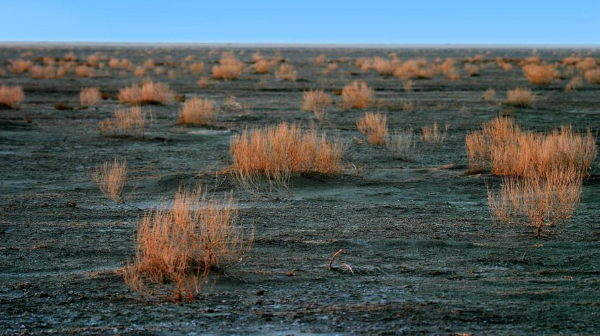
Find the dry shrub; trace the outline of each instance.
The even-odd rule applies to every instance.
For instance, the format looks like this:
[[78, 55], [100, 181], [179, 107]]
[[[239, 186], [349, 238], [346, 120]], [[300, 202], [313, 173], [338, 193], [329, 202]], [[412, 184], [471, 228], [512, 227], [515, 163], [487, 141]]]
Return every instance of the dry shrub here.
[[460, 76], [455, 66], [455, 60], [451, 58], [447, 58], [441, 66], [441, 69], [444, 74], [448, 80], [456, 80], [460, 79]]
[[422, 127], [422, 140], [429, 143], [438, 144], [442, 144], [446, 139], [448, 134], [449, 128], [449, 124], [445, 124], [444, 131], [441, 131], [436, 121], [432, 126], [426, 126]]
[[513, 69], [513, 65], [507, 62], [502, 61], [498, 61], [500, 62], [497, 62], [497, 65], [505, 71], [509, 71]]
[[467, 135], [466, 142], [470, 171], [477, 171], [489, 169], [494, 175], [527, 177], [538, 176], [547, 176], [555, 169], [567, 170], [571, 166], [583, 176], [588, 175], [597, 156], [597, 148], [595, 139], [589, 130], [585, 135], [576, 134], [571, 127], [563, 127], [559, 130], [554, 130], [545, 135], [522, 130], [511, 119], [501, 117], [484, 124], [481, 131], [476, 131]]
[[33, 66], [29, 71], [32, 78], [37, 79], [54, 79], [63, 77], [66, 72], [63, 67], [56, 68], [53, 66]]
[[567, 66], [571, 65], [575, 65], [582, 60], [581, 57], [569, 56], [571, 57], [565, 57], [562, 61], [563, 65]]
[[9, 70], [15, 74], [27, 72], [32, 68], [33, 64], [30, 60], [17, 59], [15, 60], [10, 60]]
[[154, 68], [154, 72], [157, 76], [161, 76], [164, 75], [165, 72], [165, 68], [163, 67], [156, 67]]
[[231, 140], [230, 147], [233, 159], [233, 165], [231, 171], [233, 178], [241, 185], [251, 190], [261, 191], [260, 182], [265, 180], [269, 182], [270, 190], [274, 187], [288, 189], [290, 178], [293, 173], [310, 173], [335, 174], [340, 173], [343, 167], [342, 156], [342, 146], [337, 140], [327, 140], [324, 134], [319, 136], [314, 128], [304, 132], [297, 124], [288, 124], [284, 122], [276, 126], [272, 126], [260, 129], [256, 129], [249, 132], [245, 130]]
[[482, 99], [486, 101], [490, 101], [494, 99], [496, 92], [494, 89], [490, 88], [483, 93], [482, 98]]
[[206, 192], [199, 187], [192, 191], [179, 189], [170, 208], [162, 209], [153, 209], [145, 213], [137, 229], [136, 243], [136, 260], [124, 269], [124, 280], [134, 290], [143, 295], [156, 296], [166, 295], [170, 298], [179, 301], [183, 299], [192, 299], [211, 272], [224, 270], [241, 262], [250, 250], [253, 240], [253, 233], [249, 233], [237, 224], [238, 212], [230, 192], [223, 201], [207, 197]]
[[600, 84], [600, 67], [599, 69], [591, 70], [586, 71], [584, 75], [589, 84]]
[[323, 71], [322, 73], [325, 75], [329, 75], [330, 73], [331, 72], [337, 70], [339, 66], [339, 63], [329, 63]]
[[92, 77], [96, 74], [95, 73], [94, 69], [86, 65], [76, 66], [75, 72], [78, 77]]
[[198, 62], [200, 63], [196, 63], [190, 64], [189, 68], [191, 73], [194, 75], [199, 75], [203, 72], [204, 66], [205, 66], [203, 62]]
[[7, 108], [16, 109], [20, 107], [22, 102], [24, 99], [24, 94], [23, 90], [21, 86], [10, 86], [0, 85], [0, 108]]
[[387, 122], [387, 116], [382, 114], [366, 113], [364, 117], [358, 119], [356, 124], [359, 131], [364, 134], [367, 135], [369, 143], [375, 145], [383, 145], [388, 135]]
[[109, 61], [109, 68], [115, 70], [120, 68], [121, 66], [121, 62], [116, 58], [111, 58]]
[[583, 86], [583, 81], [581, 77], [574, 77], [566, 84], [565, 89], [566, 92], [570, 92], [575, 91]]
[[395, 158], [400, 159], [407, 160], [411, 158], [412, 154], [412, 150], [414, 146], [414, 134], [412, 129], [407, 130], [399, 131], [393, 133], [388, 137], [387, 137], [385, 142], [386, 148], [392, 152]]
[[200, 88], [207, 88], [209, 85], [208, 81], [208, 77], [201, 77], [198, 81], [197, 83]]
[[101, 94], [98, 88], [83, 88], [80, 92], [80, 103], [82, 107], [88, 107], [92, 106], [96, 104], [100, 101], [101, 97]]
[[404, 79], [417, 78], [433, 78], [439, 71], [439, 67], [435, 64], [429, 64], [424, 58], [414, 59], [408, 60], [397, 67], [393, 75]]
[[136, 67], [135, 72], [134, 70], [134, 75], [137, 77], [143, 77], [146, 73], [146, 68], [142, 67]]
[[210, 100], [196, 97], [184, 102], [183, 108], [179, 115], [179, 124], [194, 125], [210, 125], [214, 124], [218, 117], [218, 110], [215, 106], [214, 102]]
[[463, 67], [465, 71], [466, 72], [467, 72], [470, 77], [474, 77], [479, 76], [480, 67], [476, 65], [474, 65], [470, 63], [466, 63]]
[[118, 96], [121, 103], [138, 104], [158, 104], [165, 105], [170, 103], [173, 99], [174, 95], [167, 84], [161, 83], [156, 83], [152, 81], [144, 81], [141, 86], [135, 84], [131, 86], [120, 89]]
[[323, 66], [326, 61], [327, 56], [324, 54], [322, 54], [315, 58], [315, 65], [321, 67], [319, 66]]
[[155, 67], [155, 62], [152, 58], [148, 59], [144, 62], [143, 67], [147, 69], [151, 69]]
[[112, 136], [121, 136], [144, 137], [146, 121], [146, 112], [139, 106], [134, 106], [127, 108], [118, 108], [113, 111], [113, 117], [100, 122], [99, 125], [100, 134]]
[[312, 111], [316, 113], [324, 110], [331, 105], [332, 99], [330, 95], [326, 93], [322, 90], [312, 90], [303, 92], [303, 101], [302, 110], [307, 111]]
[[380, 57], [374, 57], [372, 63], [372, 67], [382, 76], [393, 76], [396, 70], [400, 65], [400, 63], [397, 59], [391, 60], [387, 60]]
[[256, 61], [255, 66], [255, 72], [259, 74], [265, 74], [270, 72], [273, 67], [277, 64], [277, 60], [260, 59]]
[[414, 85], [413, 81], [409, 79], [409, 80], [404, 81], [403, 86], [404, 90], [407, 92], [412, 92], [413, 90]]
[[278, 79], [290, 81], [296, 81], [297, 77], [297, 72], [291, 64], [281, 64], [278, 71], [277, 70], [275, 75]]
[[489, 208], [495, 220], [507, 224], [525, 224], [534, 228], [536, 236], [541, 236], [544, 230], [564, 224], [573, 216], [580, 202], [582, 191], [582, 178], [578, 171], [572, 167], [565, 169], [553, 169], [548, 176], [534, 176], [521, 179], [512, 177], [504, 178], [499, 194], [488, 190], [488, 202]]
[[354, 81], [354, 82], [344, 87], [342, 91], [343, 106], [351, 108], [364, 108], [368, 107], [374, 98], [374, 90], [369, 88], [365, 82]]
[[532, 64], [530, 65], [526, 65], [522, 68], [523, 72], [530, 83], [535, 84], [550, 84], [555, 79], [560, 77], [560, 73], [557, 69], [557, 64], [552, 64], [540, 65]]
[[522, 88], [518, 87], [514, 89], [507, 91], [507, 97], [506, 104], [518, 107], [529, 107], [532, 105], [536, 98], [535, 94], [531, 90], [527, 88]]
[[596, 59], [592, 57], [586, 57], [586, 58], [580, 61], [576, 64], [576, 67], [579, 71], [584, 72], [595, 69], [598, 65]]
[[127, 164], [125, 159], [121, 161], [115, 158], [112, 164], [107, 161], [95, 170], [92, 176], [102, 193], [116, 202], [120, 202], [122, 191], [125, 185], [127, 174]]
[[93, 68], [98, 67], [99, 63], [100, 62], [106, 59], [106, 56], [103, 55], [99, 53], [95, 53], [91, 55], [89, 55], [86, 59], [88, 67], [89, 66]]
[[220, 64], [212, 67], [213, 78], [218, 79], [230, 80], [231, 79], [237, 79], [243, 72], [245, 67], [244, 63], [238, 60], [233, 53], [224, 54], [220, 61]]

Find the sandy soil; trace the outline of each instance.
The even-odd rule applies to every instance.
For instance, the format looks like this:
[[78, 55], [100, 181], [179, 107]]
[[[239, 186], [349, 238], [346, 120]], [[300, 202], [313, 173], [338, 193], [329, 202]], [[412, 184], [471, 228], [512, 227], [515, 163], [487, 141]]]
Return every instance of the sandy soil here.
[[[251, 113], [233, 112], [222, 114], [219, 127], [208, 128], [175, 126], [179, 105], [153, 106], [154, 120], [143, 140], [103, 137], [98, 134], [97, 123], [110, 115], [119, 102], [113, 98], [102, 102], [97, 108], [77, 109], [79, 88], [93, 86], [114, 96], [122, 86], [141, 81], [132, 74], [78, 78], [71, 74], [59, 80], [35, 80], [24, 74], [0, 76], [0, 84], [22, 85], [27, 98], [21, 110], [0, 110], [0, 333], [7, 334], [79, 333], [90, 334], [309, 334], [314, 333], [405, 334], [600, 334], [600, 173], [597, 162], [591, 177], [584, 182], [584, 196], [576, 215], [562, 231], [535, 239], [530, 228], [494, 226], [487, 208], [487, 185], [495, 189], [501, 180], [488, 174], [467, 175], [464, 135], [507, 109], [501, 103], [507, 90], [519, 86], [532, 87], [539, 97], [533, 108], [509, 110], [524, 128], [546, 130], [569, 123], [579, 130], [600, 130], [600, 86], [587, 85], [572, 94], [563, 91], [568, 77], [548, 86], [530, 86], [518, 66], [508, 72], [485, 62], [479, 76], [451, 82], [440, 76], [430, 80], [414, 80], [414, 92], [404, 92], [401, 79], [381, 77], [373, 71], [363, 73], [354, 64], [354, 58], [397, 53], [402, 60], [423, 55], [426, 59], [474, 56], [482, 51], [473, 49], [261, 49], [264, 56], [281, 55], [299, 71], [297, 82], [280, 81], [272, 75], [244, 74], [238, 81], [210, 81], [210, 87], [201, 90], [196, 83], [199, 77], [183, 72], [179, 66], [164, 65], [166, 70], [175, 69], [176, 78], [149, 74], [187, 97], [208, 97], [221, 104], [232, 94], [239, 103], [253, 105]], [[246, 128], [287, 120], [307, 125], [315, 120], [311, 113], [300, 111], [303, 90], [320, 87], [331, 93], [353, 80], [364, 80], [376, 90], [377, 106], [366, 110], [386, 112], [390, 130], [412, 128], [419, 137], [421, 127], [436, 122], [450, 125], [449, 137], [441, 147], [418, 141], [411, 161], [396, 160], [386, 148], [370, 146], [356, 129], [355, 122], [366, 111], [331, 108], [321, 130], [346, 142], [345, 162], [358, 167], [338, 176], [295, 176], [290, 196], [257, 198], [214, 173], [231, 165], [229, 143], [231, 136]], [[240, 208], [240, 224], [255, 227], [256, 241], [247, 261], [212, 281], [193, 302], [146, 302], [128, 288], [116, 271], [134, 256], [134, 226], [144, 211], [170, 200], [181, 183], [189, 185], [204, 183], [217, 195], [232, 189]], [[73, 48], [79, 59], [97, 51], [141, 64], [147, 57], [163, 63], [168, 55], [177, 63], [190, 53], [206, 63], [205, 77], [220, 54], [204, 48], [144, 49], [105, 47]], [[102, 195], [90, 177], [91, 169], [115, 156], [127, 158], [130, 171], [124, 204], [117, 204]], [[62, 56], [71, 49], [56, 47], [45, 49], [6, 47], [0, 50], [1, 65], [30, 49], [34, 56]], [[352, 58], [326, 77], [311, 60], [323, 52], [331, 60], [342, 57]], [[499, 56], [518, 58], [531, 57], [531, 49], [491, 49], [486, 61]], [[544, 60], [557, 61], [576, 52], [586, 55], [588, 50], [538, 50]], [[328, 272], [329, 257], [343, 249], [335, 264], [347, 263], [354, 268], [354, 275], [339, 266]], [[398, 108], [399, 99], [415, 102], [415, 110], [409, 113]], [[249, 61], [256, 49], [234, 49], [241, 60]], [[482, 101], [481, 95], [488, 88], [496, 89], [495, 101]], [[60, 101], [77, 108], [60, 112], [53, 108]]]

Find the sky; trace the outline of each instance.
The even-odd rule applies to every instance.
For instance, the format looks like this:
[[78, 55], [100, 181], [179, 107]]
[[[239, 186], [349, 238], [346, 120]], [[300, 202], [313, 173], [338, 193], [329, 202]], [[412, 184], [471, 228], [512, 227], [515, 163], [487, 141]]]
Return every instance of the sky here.
[[537, 44], [600, 45], [600, 0], [574, 1], [482, 0], [448, 1], [381, 1], [371, 0], [355, 1], [301, 0], [251, 1], [221, 0], [203, 1], [107, 0], [96, 1], [80, 0], [0, 0], [0, 41], [54, 42], [233, 43], [416, 44]]

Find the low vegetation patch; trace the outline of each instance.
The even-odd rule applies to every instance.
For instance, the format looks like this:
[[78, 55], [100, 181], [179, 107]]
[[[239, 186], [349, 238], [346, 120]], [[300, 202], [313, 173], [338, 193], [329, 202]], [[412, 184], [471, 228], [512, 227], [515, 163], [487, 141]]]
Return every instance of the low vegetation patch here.
[[342, 91], [343, 106], [350, 108], [365, 108], [370, 105], [374, 98], [374, 90], [368, 87], [368, 85], [364, 82], [355, 81], [350, 84], [344, 87]]
[[144, 81], [141, 86], [137, 84], [135, 84], [129, 87], [122, 88], [119, 92], [118, 96], [119, 100], [122, 104], [156, 104], [165, 105], [172, 102], [174, 95], [167, 84], [160, 83], [156, 83], [152, 81]]
[[212, 71], [214, 79], [219, 79], [230, 80], [239, 78], [243, 72], [245, 67], [245, 64], [236, 58], [234, 54], [230, 53], [226, 53], [220, 60], [219, 65], [213, 66]]
[[211, 125], [216, 122], [218, 115], [218, 110], [213, 101], [196, 97], [184, 102], [183, 108], [179, 115], [179, 124], [192, 125]]
[[139, 105], [126, 108], [118, 108], [114, 110], [113, 117], [100, 122], [99, 125], [99, 130], [101, 135], [117, 136], [144, 137], [146, 122], [146, 113]]
[[373, 145], [383, 145], [388, 135], [387, 122], [387, 116], [380, 114], [370, 113], [366, 113], [362, 118], [358, 119], [356, 124], [359, 131], [364, 134], [368, 137], [368, 142]]
[[80, 92], [80, 105], [83, 107], [88, 107], [96, 105], [101, 99], [101, 94], [98, 88], [83, 88]]
[[529, 89], [525, 88], [521, 88], [517, 87], [517, 88], [507, 91], [507, 99], [505, 103], [512, 106], [519, 107], [528, 107], [532, 106], [536, 98], [535, 94]]
[[21, 86], [6, 86], [2, 85], [0, 88], [0, 108], [5, 108], [16, 109], [20, 107], [24, 99], [24, 94], [23, 90]]
[[127, 165], [126, 160], [122, 160], [114, 159], [113, 163], [105, 162], [93, 172], [93, 178], [102, 193], [116, 202], [121, 202], [121, 194], [126, 182], [127, 172]]

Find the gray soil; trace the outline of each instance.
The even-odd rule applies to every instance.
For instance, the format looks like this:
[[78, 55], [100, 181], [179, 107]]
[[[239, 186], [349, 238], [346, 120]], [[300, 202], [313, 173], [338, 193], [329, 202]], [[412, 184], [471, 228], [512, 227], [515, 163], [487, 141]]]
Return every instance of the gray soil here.
[[[1, 65], [32, 49], [31, 59], [41, 56], [61, 57], [72, 49], [80, 60], [97, 51], [141, 64], [148, 58], [165, 63], [170, 55], [173, 63], [164, 65], [166, 70], [175, 69], [175, 78], [149, 73], [154, 79], [169, 84], [178, 95], [208, 97], [222, 105], [232, 94], [240, 104], [252, 105], [251, 112], [229, 112], [221, 115], [218, 127], [184, 127], [175, 124], [180, 104], [152, 107], [154, 118], [143, 139], [101, 137], [97, 130], [98, 122], [110, 116], [118, 101], [114, 98], [120, 88], [141, 81], [132, 74], [79, 78], [71, 74], [59, 80], [35, 80], [27, 74], [8, 74], [0, 78], [0, 85], [23, 85], [26, 98], [21, 110], [0, 109], [0, 334], [82, 334], [347, 334], [600, 334], [600, 173], [597, 162], [590, 178], [585, 180], [582, 201], [574, 218], [563, 228], [536, 238], [529, 226], [494, 226], [487, 205], [487, 188], [497, 188], [502, 180], [488, 174], [468, 175], [464, 135], [501, 113], [510, 113], [522, 127], [544, 131], [569, 123], [578, 131], [600, 129], [600, 86], [586, 84], [576, 92], [564, 92], [568, 76], [547, 86], [530, 86], [519, 67], [507, 72], [490, 62], [499, 56], [523, 59], [532, 55], [529, 49], [490, 49], [478, 77], [467, 77], [459, 61], [462, 79], [450, 82], [440, 75], [431, 80], [415, 79], [413, 92], [405, 92], [400, 79], [362, 71], [353, 64], [357, 57], [385, 56], [394, 51], [403, 60], [420, 56], [430, 59], [452, 57], [460, 59], [486, 51], [471, 49], [260, 49], [264, 56], [280, 55], [298, 69], [297, 82], [281, 81], [274, 76], [246, 73], [236, 81], [209, 80], [210, 87], [200, 90], [195, 77], [178, 65], [188, 54], [205, 63], [205, 77], [225, 49], [191, 48], [28, 48], [6, 47], [0, 50]], [[169, 202], [181, 184], [192, 185], [205, 184], [217, 197], [232, 189], [240, 209], [239, 224], [255, 229], [256, 241], [246, 261], [224, 274], [212, 277], [194, 301], [147, 301], [127, 287], [117, 271], [134, 257], [135, 225], [146, 210]], [[293, 177], [290, 194], [257, 197], [216, 173], [230, 166], [229, 140], [243, 129], [289, 121], [308, 126], [315, 121], [313, 114], [301, 111], [302, 91], [319, 87], [331, 94], [353, 80], [363, 80], [376, 90], [377, 105], [365, 110], [342, 109], [337, 95], [320, 130], [345, 142], [347, 170], [336, 176], [309, 175]], [[411, 160], [397, 160], [386, 147], [368, 145], [354, 124], [367, 110], [387, 113], [390, 131], [412, 128], [419, 138], [423, 125], [450, 124], [448, 140], [439, 147], [418, 140]], [[130, 171], [122, 205], [103, 196], [90, 178], [90, 171], [103, 161], [126, 156]], [[502, 104], [507, 90], [518, 86], [531, 87], [539, 97], [533, 108], [508, 108]], [[78, 109], [79, 88], [93, 86], [113, 96], [94, 108]], [[542, 59], [552, 63], [572, 54], [600, 56], [597, 51], [560, 49], [537, 51]], [[324, 52], [330, 60], [351, 57], [325, 77], [311, 59]], [[248, 64], [256, 49], [231, 49]], [[480, 98], [489, 87], [497, 91], [493, 102]], [[415, 103], [413, 112], [399, 109], [401, 99]], [[327, 267], [331, 255], [343, 248], [331, 271]], [[75, 108], [71, 110], [54, 110], [60, 101]], [[353, 274], [340, 266], [343, 262], [353, 267]]]

